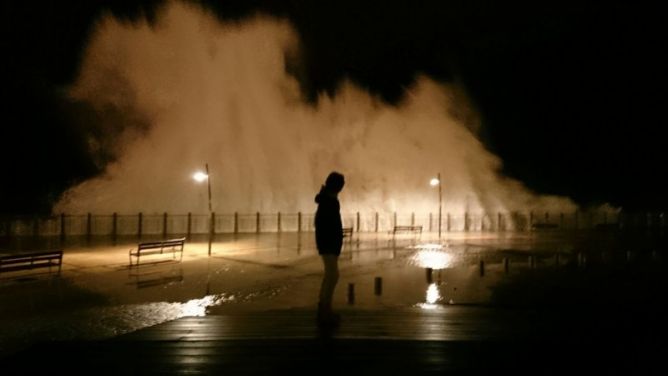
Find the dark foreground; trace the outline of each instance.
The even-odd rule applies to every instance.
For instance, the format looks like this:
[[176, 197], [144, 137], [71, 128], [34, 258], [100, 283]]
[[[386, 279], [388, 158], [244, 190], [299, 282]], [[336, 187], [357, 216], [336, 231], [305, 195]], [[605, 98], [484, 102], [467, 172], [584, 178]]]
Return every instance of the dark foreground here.
[[[269, 255], [278, 254], [273, 247], [256, 257], [271, 260], [271, 269], [253, 260], [229, 260], [220, 256], [213, 261], [237, 263], [251, 281], [272, 271], [279, 281], [292, 280], [289, 290], [302, 305], [280, 308], [280, 296], [263, 308], [233, 311], [233, 305], [210, 306], [205, 316], [181, 318], [104, 340], [51, 340], [44, 334], [42, 342], [26, 347], [0, 360], [0, 375], [44, 374], [127, 375], [150, 375], [327, 374], [358, 375], [389, 374], [393, 375], [452, 374], [516, 374], [663, 375], [668, 354], [668, 300], [668, 280], [665, 269], [665, 247], [637, 247], [635, 252], [611, 251], [600, 242], [592, 242], [584, 247], [589, 252], [566, 254], [559, 264], [552, 253], [538, 259], [538, 267], [526, 266], [526, 253], [496, 250], [487, 254], [463, 255], [462, 260], [472, 259], [476, 263], [444, 270], [442, 285], [451, 296], [453, 289], [489, 292], [489, 296], [477, 303], [439, 299], [436, 304], [407, 304], [400, 298], [409, 291], [415, 274], [418, 289], [442, 282], [434, 271], [434, 282], [420, 268], [401, 261], [411, 258], [411, 249], [389, 248], [392, 259], [376, 261], [379, 247], [351, 252], [348, 269], [343, 269], [338, 295], [345, 295], [347, 283], [357, 281], [357, 303], [348, 305], [339, 300], [343, 318], [340, 328], [324, 331], [315, 325], [315, 304], [304, 299], [315, 295], [320, 275], [318, 262], [279, 265]], [[372, 276], [385, 275], [383, 296], [370, 295]], [[356, 264], [356, 257], [370, 259], [371, 274], [365, 274], [364, 263]], [[510, 273], [503, 271], [502, 257], [512, 257]], [[150, 286], [152, 298], [165, 289], [164, 285]], [[478, 259], [487, 261], [485, 274], [476, 268]], [[195, 280], [202, 273], [186, 274], [186, 281]], [[468, 274], [458, 280], [455, 272], [461, 269]], [[228, 284], [240, 279], [215, 277]], [[47, 289], [44, 294], [62, 293], [55, 289]], [[114, 283], [115, 279], [107, 279], [104, 287]], [[11, 321], [5, 319], [2, 326], [11, 326]]]
[[104, 341], [75, 341], [36, 345], [5, 360], [2, 375], [39, 374], [103, 374], [107, 375], [200, 374], [346, 374], [479, 374], [493, 372], [509, 372], [513, 374], [663, 374], [666, 354], [666, 320], [650, 314], [645, 321], [639, 321], [638, 313], [627, 315], [611, 312], [608, 317], [583, 313], [454, 306], [447, 306], [433, 310], [411, 309], [381, 310], [344, 310], [342, 326], [334, 330], [322, 330], [315, 327], [313, 310], [288, 310], [183, 318]]

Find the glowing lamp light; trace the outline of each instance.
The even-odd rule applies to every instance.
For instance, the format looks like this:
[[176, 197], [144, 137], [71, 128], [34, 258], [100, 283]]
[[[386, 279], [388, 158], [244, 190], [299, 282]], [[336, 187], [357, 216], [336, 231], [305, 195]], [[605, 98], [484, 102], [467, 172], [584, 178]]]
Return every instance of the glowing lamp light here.
[[430, 181], [430, 185], [433, 186], [437, 186], [440, 182], [441, 181], [437, 178], [432, 178]]
[[208, 175], [206, 173], [199, 171], [193, 175], [193, 179], [197, 182], [199, 183], [203, 182], [208, 179]]

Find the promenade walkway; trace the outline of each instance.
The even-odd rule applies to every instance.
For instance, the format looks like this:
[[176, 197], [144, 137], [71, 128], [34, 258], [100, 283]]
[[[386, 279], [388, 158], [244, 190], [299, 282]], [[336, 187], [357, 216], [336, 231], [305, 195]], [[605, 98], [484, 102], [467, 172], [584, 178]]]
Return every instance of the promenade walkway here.
[[[445, 261], [433, 254], [371, 238], [345, 251], [341, 261], [342, 272], [335, 302], [343, 317], [340, 328], [322, 331], [315, 323], [315, 301], [322, 268], [310, 245], [297, 238], [255, 237], [220, 244], [212, 257], [207, 257], [202, 243], [189, 246], [183, 262], [127, 269], [127, 247], [68, 249], [62, 274], [48, 278], [23, 276], [4, 280], [0, 290], [0, 335], [14, 345], [24, 332], [33, 338], [1, 358], [0, 375], [86, 374], [93, 375], [215, 375], [308, 373], [345, 375], [500, 374], [663, 374], [667, 355], [668, 313], [664, 307], [666, 282], [662, 259], [653, 253], [624, 254], [592, 248], [585, 266], [579, 265], [578, 257], [567, 257], [558, 266], [550, 256], [531, 267], [523, 253], [511, 260], [511, 273], [505, 272], [499, 248], [507, 248], [506, 239], [463, 239], [464, 245], [451, 241], [452, 264], [441, 272], [425, 273], [425, 264]], [[511, 240], [513, 249], [541, 252], [564, 248], [564, 242], [542, 242], [521, 238]], [[346, 288], [353, 282], [357, 290], [356, 302], [346, 302]], [[383, 295], [374, 293], [374, 278], [383, 276]], [[484, 274], [477, 263], [480, 259], [487, 261]]]
[[558, 317], [539, 312], [471, 307], [453, 306], [430, 310], [417, 309], [365, 310], [344, 309], [342, 326], [334, 330], [319, 330], [315, 324], [314, 311], [306, 309], [277, 310], [240, 314], [182, 318], [103, 341], [68, 341], [38, 345], [17, 354], [3, 363], [3, 375], [47, 373], [105, 375], [233, 375], [256, 374], [337, 374], [348, 375], [393, 374], [475, 374], [509, 372], [513, 374], [580, 374], [585, 371], [592, 374], [661, 374], [666, 352], [665, 339], [647, 337], [645, 323], [638, 323], [637, 331], [629, 331], [628, 323], [601, 320], [593, 326], [583, 317]]

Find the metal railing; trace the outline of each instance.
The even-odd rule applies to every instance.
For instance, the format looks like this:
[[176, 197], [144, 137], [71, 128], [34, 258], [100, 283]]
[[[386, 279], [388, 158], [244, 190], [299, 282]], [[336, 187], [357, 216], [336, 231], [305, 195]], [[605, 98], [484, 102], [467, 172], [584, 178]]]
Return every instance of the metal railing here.
[[[206, 234], [212, 221], [215, 234], [236, 233], [309, 232], [314, 230], [313, 213], [255, 213], [204, 214], [147, 214], [143, 213], [131, 214], [64, 214], [46, 217], [12, 217], [0, 219], [0, 236], [7, 237], [42, 236], [96, 236], [161, 235], [165, 236], [178, 235]], [[664, 213], [639, 213], [579, 211], [569, 213], [533, 212], [517, 212], [480, 213], [473, 212], [455, 213], [444, 213], [441, 218], [441, 225], [444, 232], [545, 231], [612, 229], [666, 229], [666, 217]], [[411, 225], [422, 226], [424, 232], [438, 231], [438, 216], [434, 213], [416, 213], [358, 212], [341, 214], [344, 227], [352, 227], [355, 232], [387, 232], [397, 225]]]

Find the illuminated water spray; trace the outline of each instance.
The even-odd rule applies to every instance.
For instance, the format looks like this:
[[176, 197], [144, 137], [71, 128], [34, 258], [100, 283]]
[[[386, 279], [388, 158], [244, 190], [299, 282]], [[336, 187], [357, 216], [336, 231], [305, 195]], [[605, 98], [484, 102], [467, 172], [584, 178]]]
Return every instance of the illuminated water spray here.
[[99, 21], [85, 52], [78, 78], [69, 90], [71, 99], [90, 106], [98, 119], [88, 123], [91, 149], [100, 155], [114, 156], [103, 175], [71, 188], [53, 210], [66, 213], [207, 212], [207, 193], [192, 181], [192, 173], [208, 161], [214, 181], [214, 212], [309, 212], [314, 210], [313, 198], [329, 171], [336, 170], [345, 173], [347, 184], [341, 196], [343, 211], [372, 211], [427, 212], [437, 210], [438, 199], [428, 181], [437, 172], [442, 173], [443, 211], [484, 210], [490, 212], [523, 209], [573, 210], [570, 199], [533, 195], [519, 182], [500, 176], [501, 160], [487, 151], [475, 135], [476, 117], [460, 91], [420, 76], [397, 106], [388, 105], [347, 81], [342, 84], [335, 97], [322, 96], [316, 106], [303, 102], [297, 80], [285, 72], [286, 56], [298, 50], [298, 37], [287, 22], [261, 16], [241, 23], [224, 24], [200, 7], [173, 2], [164, 7], [155, 24], [122, 22], [110, 16]]

